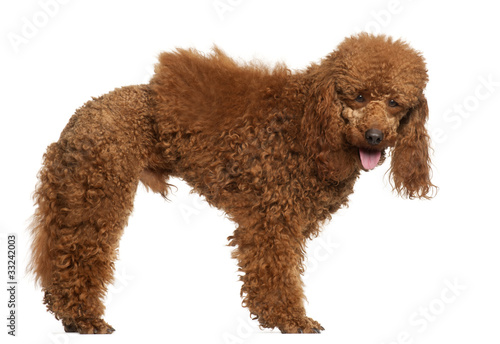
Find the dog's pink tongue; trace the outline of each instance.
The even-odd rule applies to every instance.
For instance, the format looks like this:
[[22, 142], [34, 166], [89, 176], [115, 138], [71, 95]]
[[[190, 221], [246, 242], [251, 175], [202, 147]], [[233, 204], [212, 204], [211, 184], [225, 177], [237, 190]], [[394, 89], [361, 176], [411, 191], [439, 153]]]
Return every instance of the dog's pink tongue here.
[[362, 149], [360, 147], [359, 151], [361, 162], [363, 166], [366, 170], [370, 170], [376, 167], [381, 157], [381, 152], [379, 151], [373, 151]]

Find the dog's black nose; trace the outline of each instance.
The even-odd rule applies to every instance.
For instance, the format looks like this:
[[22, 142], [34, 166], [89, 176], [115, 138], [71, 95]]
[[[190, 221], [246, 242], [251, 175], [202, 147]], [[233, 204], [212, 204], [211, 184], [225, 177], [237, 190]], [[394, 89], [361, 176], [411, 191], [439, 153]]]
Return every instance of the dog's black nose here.
[[378, 145], [383, 139], [384, 137], [383, 132], [377, 129], [370, 129], [366, 131], [365, 136], [365, 137], [367, 141], [370, 145]]

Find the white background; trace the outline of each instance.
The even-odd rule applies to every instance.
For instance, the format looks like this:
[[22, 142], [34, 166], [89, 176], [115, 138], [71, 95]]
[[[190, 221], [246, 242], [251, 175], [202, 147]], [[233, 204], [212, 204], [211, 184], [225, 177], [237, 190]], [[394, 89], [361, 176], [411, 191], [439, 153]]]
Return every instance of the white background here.
[[[0, 44], [0, 234], [0, 341], [23, 343], [122, 343], [127, 340], [148, 343], [414, 343], [498, 343], [500, 339], [500, 232], [497, 195], [500, 191], [498, 168], [500, 69], [498, 12], [484, 0], [444, 2], [429, 0], [301, 1], [227, 0], [167, 1], [26, 0], [3, 2], [0, 6], [1, 39]], [[121, 86], [148, 82], [157, 53], [177, 47], [194, 47], [207, 53], [214, 43], [239, 60], [261, 59], [271, 64], [282, 60], [292, 69], [300, 69], [330, 53], [343, 38], [362, 30], [385, 33], [406, 40], [426, 57], [430, 78], [426, 92], [430, 109], [429, 129], [434, 143], [434, 181], [441, 189], [432, 201], [404, 200], [393, 195], [385, 175], [389, 162], [369, 173], [363, 173], [350, 200], [350, 207], [337, 213], [318, 238], [310, 243], [308, 251], [309, 269], [305, 277], [308, 313], [327, 329], [320, 335], [282, 335], [277, 331], [261, 331], [240, 303], [236, 266], [225, 243], [235, 226], [219, 211], [206, 206], [178, 179], [169, 203], [139, 187], [134, 213], [122, 239], [116, 281], [110, 292], [105, 319], [118, 330], [110, 336], [85, 336], [64, 334], [61, 324], [45, 311], [40, 290], [24, 274], [28, 253], [27, 227], [33, 210], [31, 197], [44, 148], [56, 139], [75, 109], [91, 98]], [[20, 282], [18, 294], [18, 338], [7, 337], [6, 233], [17, 232]]]

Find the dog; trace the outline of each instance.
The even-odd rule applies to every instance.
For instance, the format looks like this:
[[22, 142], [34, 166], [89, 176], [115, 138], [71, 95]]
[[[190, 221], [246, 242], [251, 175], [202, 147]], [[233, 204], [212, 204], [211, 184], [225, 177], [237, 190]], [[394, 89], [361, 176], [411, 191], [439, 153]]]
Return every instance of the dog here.
[[215, 47], [212, 53], [204, 55], [194, 50], [179, 49], [161, 54], [150, 83], [120, 88], [87, 102], [72, 116], [57, 142], [50, 145], [45, 154], [34, 197], [37, 206], [32, 223], [32, 259], [29, 268], [44, 291], [44, 301], [49, 311], [62, 321], [65, 331], [84, 333], [111, 333], [115, 330], [102, 319], [107, 285], [112, 281], [119, 240], [133, 207], [134, 196], [140, 181], [151, 191], [168, 198], [170, 177], [180, 177], [212, 205], [224, 211], [238, 227], [228, 239], [239, 267], [243, 304], [263, 328], [277, 328], [284, 333], [318, 333], [324, 329], [318, 322], [306, 316], [301, 276], [307, 240], [318, 235], [321, 225], [347, 202], [361, 171], [369, 171], [383, 163], [387, 153], [391, 153], [390, 178], [396, 193], [407, 198], [431, 198], [436, 188], [431, 182], [430, 139], [425, 127], [429, 111], [424, 91], [428, 78], [424, 58], [406, 43], [386, 36], [363, 33], [346, 38], [330, 55], [303, 70], [292, 72], [283, 64], [270, 67], [258, 62], [239, 64]]

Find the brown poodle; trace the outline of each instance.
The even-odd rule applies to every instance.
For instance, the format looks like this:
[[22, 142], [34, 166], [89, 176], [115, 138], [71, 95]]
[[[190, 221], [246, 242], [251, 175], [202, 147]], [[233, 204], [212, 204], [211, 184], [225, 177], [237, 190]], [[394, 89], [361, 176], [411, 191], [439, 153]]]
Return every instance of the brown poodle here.
[[369, 171], [383, 162], [387, 148], [393, 147], [390, 174], [395, 189], [401, 196], [430, 198], [434, 187], [430, 180], [429, 137], [424, 126], [429, 113], [423, 91], [428, 78], [423, 57], [404, 42], [383, 36], [361, 34], [346, 39], [332, 54], [302, 71], [293, 73], [282, 64], [269, 68], [258, 63], [238, 64], [216, 48], [210, 56], [183, 49], [161, 54], [150, 84], [120, 88], [90, 101], [75, 112], [57, 142], [48, 147], [34, 197], [37, 207], [32, 228], [33, 240], [31, 269], [45, 292], [44, 302], [68, 332], [91, 333], [110, 333], [115, 330], [102, 319], [107, 285], [112, 281], [119, 240], [133, 207], [134, 195], [140, 181], [153, 191], [167, 197], [170, 177], [181, 177], [212, 205], [221, 209], [238, 225], [230, 239], [241, 273], [243, 303], [264, 328], [278, 328], [285, 333], [314, 333], [324, 329], [319, 323], [306, 316], [301, 278], [306, 240], [317, 235], [321, 224], [346, 203], [361, 170]]

